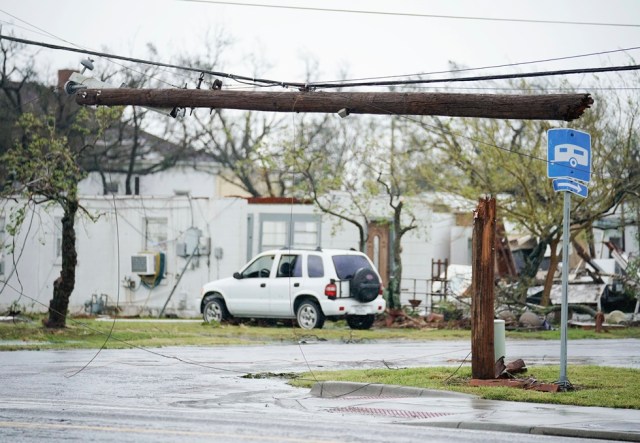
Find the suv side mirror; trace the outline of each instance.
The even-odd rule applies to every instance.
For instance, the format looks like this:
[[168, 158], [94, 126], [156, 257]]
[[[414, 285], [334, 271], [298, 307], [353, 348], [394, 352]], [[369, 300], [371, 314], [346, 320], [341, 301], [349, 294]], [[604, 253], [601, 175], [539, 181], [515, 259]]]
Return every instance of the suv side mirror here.
[[238, 273], [240, 272], [235, 272], [233, 275], [234, 278], [237, 279], [241, 279], [243, 278], [242, 274]]

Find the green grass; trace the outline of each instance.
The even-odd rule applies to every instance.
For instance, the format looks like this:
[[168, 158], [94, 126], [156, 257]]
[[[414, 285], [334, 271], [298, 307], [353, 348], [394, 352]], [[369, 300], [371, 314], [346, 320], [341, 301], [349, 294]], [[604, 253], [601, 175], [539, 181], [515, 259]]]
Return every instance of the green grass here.
[[[640, 370], [593, 366], [570, 366], [567, 371], [568, 378], [576, 390], [571, 391], [552, 393], [504, 387], [470, 387], [471, 367], [439, 367], [400, 369], [396, 370], [382, 369], [340, 371], [305, 373], [290, 383], [295, 386], [309, 387], [318, 381], [344, 381], [398, 385], [459, 392], [476, 395], [484, 399], [582, 406], [591, 406], [632, 409], [640, 409]], [[559, 378], [559, 366], [528, 367], [528, 372], [519, 375], [520, 379], [532, 377], [543, 383], [552, 383]]]
[[62, 330], [46, 330], [38, 320], [27, 323], [0, 323], [0, 350], [97, 348], [103, 345], [112, 327], [114, 328], [106, 348], [126, 348], [128, 343], [135, 346], [235, 345], [269, 343], [295, 343], [301, 340], [322, 340], [342, 342], [365, 342], [375, 340], [385, 340], [468, 339], [471, 332], [463, 330], [436, 330], [374, 329], [366, 331], [354, 331], [348, 328], [344, 322], [327, 322], [325, 329], [308, 331], [288, 326], [266, 327], [239, 325], [215, 325], [202, 322], [174, 322], [114, 321], [97, 321], [93, 319], [68, 319], [66, 328]]
[[[348, 328], [344, 322], [327, 322], [324, 329], [309, 331], [289, 326], [267, 327], [236, 325], [214, 325], [201, 322], [183, 322], [105, 321], [97, 321], [93, 319], [68, 319], [66, 328], [62, 330], [48, 330], [42, 327], [41, 318], [37, 318], [30, 322], [8, 323], [0, 323], [0, 350], [97, 348], [103, 346], [112, 328], [112, 334], [104, 347], [109, 348], [125, 348], [131, 345], [149, 347], [176, 346], [236, 345], [270, 343], [293, 343], [303, 340], [323, 340], [339, 342], [363, 342], [385, 340], [410, 340], [414, 341], [435, 340], [470, 340], [471, 335], [469, 330], [453, 329], [440, 329], [376, 328], [365, 331], [355, 331]], [[599, 334], [579, 329], [569, 329], [568, 339], [602, 338], [640, 338], [640, 328], [625, 328]], [[559, 340], [560, 336], [559, 331], [507, 331], [507, 339], [540, 339]]]

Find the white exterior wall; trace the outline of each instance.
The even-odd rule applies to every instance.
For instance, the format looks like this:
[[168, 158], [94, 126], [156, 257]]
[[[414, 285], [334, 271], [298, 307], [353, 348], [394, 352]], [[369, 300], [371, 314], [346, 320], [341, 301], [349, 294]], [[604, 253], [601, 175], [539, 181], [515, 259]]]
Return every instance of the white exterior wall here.
[[[211, 227], [212, 237], [212, 243], [211, 265], [206, 281], [210, 281], [231, 276], [234, 272], [239, 270], [246, 262], [247, 238], [247, 226], [248, 204], [245, 198], [225, 198], [215, 200], [212, 205], [213, 209], [209, 223]], [[221, 248], [222, 259], [215, 258], [215, 248]]]
[[472, 265], [472, 252], [470, 246], [473, 234], [473, 227], [457, 226], [451, 226], [451, 233], [450, 262], [452, 264], [467, 265]]
[[351, 223], [337, 219], [337, 217], [324, 214], [322, 220], [322, 247], [329, 249], [359, 249], [359, 232], [357, 227]]
[[[146, 196], [171, 196], [188, 191], [192, 197], [210, 197], [217, 196], [217, 177], [214, 171], [199, 171], [187, 166], [175, 166], [174, 168], [148, 175], [139, 175], [139, 195]], [[79, 191], [81, 195], [103, 195], [102, 179], [97, 172], [91, 172], [79, 185]], [[125, 174], [109, 174], [107, 180], [118, 184], [118, 190], [117, 195], [125, 195]], [[132, 178], [131, 183], [132, 194], [134, 191], [134, 181]]]
[[[76, 242], [78, 257], [75, 288], [71, 296], [69, 309], [71, 313], [85, 313], [85, 303], [91, 301], [92, 295], [100, 296], [106, 294], [110, 306], [118, 305], [122, 310], [122, 315], [158, 315], [177, 281], [179, 274], [184, 273], [167, 306], [166, 313], [187, 316], [198, 315], [199, 307], [196, 302], [202, 284], [208, 280], [210, 272], [208, 255], [194, 257], [186, 269], [187, 257], [176, 256], [176, 244], [184, 240], [184, 233], [191, 225], [201, 230], [203, 239], [212, 236], [205, 216], [214, 213], [209, 199], [189, 199], [185, 197], [151, 198], [115, 197], [83, 197], [80, 203], [93, 214], [101, 214], [95, 222], [79, 216], [76, 222]], [[17, 241], [19, 247], [13, 257], [5, 257], [5, 274], [9, 284], [0, 294], [0, 306], [6, 307], [15, 301], [31, 310], [46, 311], [52, 295], [52, 286], [60, 271], [62, 261], [56, 257], [56, 240], [60, 235], [59, 218], [63, 215], [59, 208], [46, 209], [40, 206], [35, 209], [34, 219], [39, 221], [30, 228], [26, 222]], [[161, 251], [165, 253], [166, 265], [164, 277], [158, 286], [149, 289], [141, 285], [139, 276], [131, 272], [131, 256], [150, 249], [145, 246], [145, 218], [166, 218], [166, 242], [151, 248], [151, 252]], [[135, 290], [124, 284], [127, 279], [134, 282]], [[12, 262], [14, 258], [17, 263], [15, 271]], [[27, 214], [28, 221], [32, 214]]]
[[[245, 198], [200, 198], [170, 195], [165, 196], [109, 196], [83, 197], [80, 203], [93, 214], [101, 214], [95, 222], [80, 216], [76, 223], [78, 262], [75, 289], [70, 300], [70, 313], [85, 313], [85, 303], [90, 302], [93, 294], [106, 294], [110, 307], [118, 303], [123, 315], [157, 316], [183, 271], [165, 313], [186, 317], [199, 315], [200, 289], [205, 282], [230, 276], [248, 261], [249, 248], [254, 256], [260, 249], [260, 220], [262, 215], [303, 215], [319, 217], [321, 221], [320, 242], [324, 248], [358, 249], [359, 235], [356, 227], [335, 217], [320, 213], [313, 205], [265, 204], [249, 204]], [[24, 251], [18, 262], [17, 273], [12, 273], [12, 257], [4, 257], [5, 277], [9, 277], [9, 284], [0, 294], [0, 308], [5, 308], [15, 301], [29, 310], [46, 311], [52, 292], [52, 286], [60, 271], [60, 260], [55, 258], [56, 244], [62, 212], [58, 207], [37, 207], [32, 230], [26, 223], [16, 243], [24, 246]], [[424, 280], [431, 278], [431, 260], [452, 260], [457, 255], [462, 256], [467, 250], [466, 240], [461, 245], [464, 252], [456, 253], [459, 241], [452, 234], [455, 222], [454, 214], [437, 213], [424, 208], [416, 213], [421, 227], [406, 234], [402, 241], [404, 278]], [[165, 252], [166, 266], [164, 277], [158, 286], [151, 289], [141, 285], [139, 276], [131, 272], [131, 256], [150, 250]], [[177, 256], [177, 246], [185, 241], [185, 233], [191, 226], [201, 231], [201, 244], [210, 244], [207, 254], [196, 256], [186, 267], [188, 257]], [[147, 248], [145, 244], [145, 221], [149, 218], [166, 218], [166, 242]], [[127, 281], [134, 281], [135, 289], [130, 288]], [[175, 181], [167, 181], [166, 186], [170, 189]], [[253, 218], [251, 233], [248, 221]], [[25, 295], [20, 299], [20, 287]], [[5, 207], [5, 216], [11, 210]]]
[[434, 213], [430, 211], [426, 211], [420, 216], [420, 220], [423, 225], [416, 229], [406, 234], [402, 240], [403, 278], [408, 279], [431, 279], [431, 266], [432, 260], [441, 260], [450, 259], [450, 250], [451, 228], [453, 223], [455, 223], [455, 218], [452, 214]]

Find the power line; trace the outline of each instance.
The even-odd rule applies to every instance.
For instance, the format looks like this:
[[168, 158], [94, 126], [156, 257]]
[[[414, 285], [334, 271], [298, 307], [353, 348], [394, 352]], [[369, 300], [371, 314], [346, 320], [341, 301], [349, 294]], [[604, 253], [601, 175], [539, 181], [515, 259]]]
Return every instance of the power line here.
[[640, 65], [629, 65], [625, 66], [618, 66], [595, 68], [585, 68], [547, 71], [513, 74], [501, 74], [481, 76], [428, 79], [405, 80], [383, 81], [346, 82], [338, 83], [308, 83], [307, 87], [313, 89], [323, 89], [353, 87], [372, 87], [410, 85], [438, 83], [472, 82], [481, 81], [544, 77], [580, 74], [587, 74], [612, 72], [633, 71], [640, 70]]
[[572, 21], [558, 20], [545, 20], [491, 17], [443, 15], [433, 14], [412, 13], [379, 11], [331, 8], [309, 7], [251, 3], [209, 0], [178, 0], [186, 2], [238, 6], [295, 10], [322, 12], [360, 14], [405, 17], [429, 18], [482, 21], [544, 24], [567, 25], [596, 26], [619, 27], [640, 27], [640, 24]]
[[501, 74], [482, 76], [441, 78], [435, 79], [425, 79], [378, 81], [311, 82], [307, 83], [282, 81], [243, 76], [222, 72], [146, 60], [94, 51], [90, 51], [74, 48], [7, 36], [0, 34], [0, 38], [24, 44], [45, 47], [51, 49], [75, 52], [108, 58], [112, 58], [137, 63], [146, 64], [193, 72], [203, 73], [214, 76], [228, 78], [241, 83], [248, 82], [255, 86], [278, 86], [286, 88], [292, 87], [306, 90], [315, 89], [323, 89], [353, 87], [371, 87], [413, 85], [439, 83], [474, 82], [481, 81], [558, 76], [564, 75], [598, 73], [629, 71], [640, 70], [640, 65], [615, 66], [611, 67], [571, 69], [512, 74]]
[[[345, 82], [360, 81], [365, 81], [406, 77], [411, 77], [449, 73], [457, 73], [509, 67], [566, 60], [631, 51], [640, 49], [640, 46], [610, 50], [567, 56], [504, 64], [491, 65], [473, 68], [466, 68], [443, 71], [437, 71], [397, 75], [360, 78], [357, 79], [326, 81], [322, 83], [337, 83], [341, 84]], [[0, 11], [20, 21], [41, 31], [38, 34], [50, 36], [77, 47], [84, 50], [79, 52], [101, 56], [107, 58], [119, 58], [129, 61], [167, 67], [184, 70], [189, 70], [200, 73], [203, 72], [213, 75], [217, 75], [211, 72], [183, 66], [173, 65], [165, 65], [160, 63], [108, 54], [91, 51], [48, 32], [17, 17], [1, 9]], [[240, 83], [255, 87], [284, 86], [305, 87], [304, 83], [295, 83], [270, 80], [266, 80], [266, 84], [257, 84], [253, 82], [259, 79], [223, 73], [219, 76], [230, 78]], [[75, 51], [71, 48], [58, 47], [50, 49], [57, 49]], [[38, 44], [41, 42], [33, 42], [30, 44]], [[125, 66], [121, 65], [127, 69], [132, 69]], [[134, 70], [143, 75], [145, 74]]]
[[50, 49], [67, 51], [126, 61], [130, 62], [150, 65], [206, 74], [221, 77], [228, 78], [237, 81], [246, 81], [259, 84], [261, 83], [270, 86], [281, 86], [286, 87], [290, 86], [299, 87], [305, 87], [305, 83], [284, 82], [273, 80], [256, 78], [203, 69], [152, 61], [96, 51], [81, 49], [41, 42], [34, 41], [0, 34], [0, 38], [19, 43], [43, 47]]
[[[88, 49], [67, 40], [61, 37], [55, 35], [46, 30], [24, 20], [4, 10], [0, 9], [0, 13], [1, 12], [29, 26], [38, 30], [39, 32], [34, 31], [11, 23], [5, 22], [9, 24], [31, 32], [35, 32], [37, 34], [48, 36], [64, 42], [77, 48], [81, 49], [83, 51], [75, 51], [84, 53], [89, 54], [90, 51]], [[128, 70], [147, 77], [152, 78], [160, 82], [168, 85], [174, 87], [178, 87], [161, 79], [158, 79], [145, 73], [138, 71], [134, 69], [115, 62], [112, 60], [108, 61]], [[72, 47], [67, 50], [72, 51]], [[0, 40], [2, 36], [0, 33]]]
[[[576, 55], [551, 58], [529, 61], [485, 66], [473, 68], [465, 68], [442, 71], [425, 72], [413, 74], [398, 75], [375, 77], [364, 78], [344, 80], [335, 80], [334, 83], [342, 83], [346, 81], [362, 81], [386, 79], [405, 77], [413, 77], [429, 75], [457, 73], [509, 67], [513, 67], [525, 65], [562, 61], [581, 58], [631, 51], [640, 49], [640, 46], [633, 47], [614, 50], [601, 51]], [[332, 83], [331, 81], [324, 83]]]

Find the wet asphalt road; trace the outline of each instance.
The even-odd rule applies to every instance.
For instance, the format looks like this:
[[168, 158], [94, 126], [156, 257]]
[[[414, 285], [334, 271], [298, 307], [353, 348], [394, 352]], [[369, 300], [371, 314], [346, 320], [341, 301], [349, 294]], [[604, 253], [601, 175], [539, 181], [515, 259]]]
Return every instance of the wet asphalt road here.
[[[365, 442], [462, 441], [562, 441], [556, 437], [427, 428], [386, 418], [353, 414], [337, 414], [280, 407], [289, 400], [308, 395], [308, 391], [289, 387], [283, 378], [242, 378], [244, 374], [281, 373], [368, 367], [392, 368], [433, 365], [457, 366], [469, 353], [470, 345], [467, 341], [340, 344], [307, 340], [306, 344], [239, 347], [201, 347], [94, 351], [34, 351], [0, 352], [0, 441], [140, 441], [327, 442], [342, 441]], [[596, 364], [640, 368], [640, 340], [590, 340], [569, 342], [568, 378], [573, 364]], [[558, 364], [559, 345], [546, 341], [511, 342], [507, 342], [507, 361], [522, 357], [527, 364]]]

